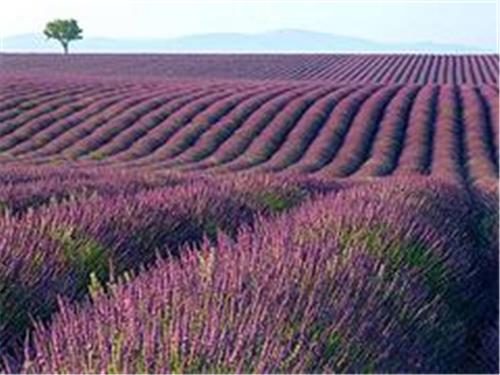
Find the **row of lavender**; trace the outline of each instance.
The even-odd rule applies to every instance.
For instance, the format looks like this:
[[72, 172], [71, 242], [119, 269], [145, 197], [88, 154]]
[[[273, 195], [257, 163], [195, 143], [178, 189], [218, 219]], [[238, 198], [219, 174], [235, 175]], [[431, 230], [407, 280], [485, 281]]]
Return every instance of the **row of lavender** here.
[[209, 176], [131, 174], [119, 170], [54, 168], [0, 168], [0, 346], [2, 354], [15, 359], [20, 359], [19, 347], [27, 330], [31, 324], [30, 317], [47, 320], [56, 309], [56, 296], [62, 296], [71, 301], [78, 301], [86, 295], [91, 275], [95, 275], [101, 282], [127, 271], [135, 271], [151, 262], [158, 256], [178, 256], [181, 247], [187, 244], [197, 245], [205, 238], [215, 241], [218, 230], [234, 237], [240, 225], [252, 225], [257, 215], [268, 215], [283, 211], [315, 194], [337, 189], [337, 184], [301, 180], [289, 181], [271, 179], [265, 176], [227, 179], [217, 187]]
[[[375, 182], [337, 183], [303, 178], [285, 179], [261, 175], [241, 175], [224, 178], [199, 175], [131, 173], [123, 171], [33, 167], [4, 169], [0, 175], [0, 196], [5, 212], [0, 221], [0, 323], [2, 352], [7, 369], [29, 372], [325, 372], [476, 372], [496, 370], [498, 350], [490, 345], [498, 335], [495, 309], [498, 303], [497, 208], [496, 183], [486, 186], [473, 197], [456, 185], [428, 178], [385, 178]], [[25, 339], [25, 332], [33, 325], [29, 317], [53, 324], [40, 325]]]
[[69, 84], [65, 87], [56, 79], [54, 93], [43, 82], [27, 84], [13, 81], [0, 101], [0, 160], [4, 163], [41, 163], [62, 161], [71, 163], [108, 164], [159, 169], [233, 171], [245, 170], [290, 173], [311, 173], [331, 177], [357, 177], [411, 174], [429, 174], [467, 182], [498, 178], [498, 89], [492, 86], [420, 86], [404, 85], [366, 86], [301, 83], [218, 82], [209, 84], [183, 83], [156, 84], [104, 83], [94, 85], [84, 80], [81, 85]]
[[340, 83], [415, 84], [437, 83], [442, 84], [498, 84], [498, 55], [409, 55], [385, 54], [291, 55], [192, 55], [91, 55], [87, 54], [71, 56], [45, 55], [26, 55], [2, 54], [0, 60], [4, 74], [12, 74], [53, 75], [55, 70], [59, 74], [73, 76], [97, 76], [103, 78], [113, 77], [166, 78], [228, 79], [305, 80], [328, 80]]

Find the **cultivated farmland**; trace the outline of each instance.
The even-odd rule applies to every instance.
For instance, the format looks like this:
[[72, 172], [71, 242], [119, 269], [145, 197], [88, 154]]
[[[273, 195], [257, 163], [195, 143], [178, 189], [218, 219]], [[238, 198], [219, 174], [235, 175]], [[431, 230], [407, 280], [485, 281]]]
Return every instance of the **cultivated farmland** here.
[[0, 354], [2, 371], [34, 373], [123, 373], [360, 372], [475, 373], [498, 372], [498, 142], [499, 138], [498, 55], [79, 55], [0, 55]]

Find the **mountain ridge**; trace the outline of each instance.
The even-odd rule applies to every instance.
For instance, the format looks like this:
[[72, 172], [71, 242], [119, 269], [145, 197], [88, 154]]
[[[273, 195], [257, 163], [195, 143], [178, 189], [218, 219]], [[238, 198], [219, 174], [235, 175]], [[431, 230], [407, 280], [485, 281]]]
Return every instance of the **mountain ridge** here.
[[[87, 37], [80, 41], [71, 44], [71, 51], [79, 53], [414, 53], [498, 53], [498, 51], [466, 45], [423, 41], [404, 43], [389, 43], [373, 41], [369, 39], [312, 31], [296, 29], [280, 29], [255, 34], [237, 33], [218, 33], [196, 34], [170, 38], [127, 38]], [[23, 34], [2, 38], [0, 46], [0, 52], [59, 52], [60, 48], [58, 42], [53, 40], [47, 41], [42, 34]]]

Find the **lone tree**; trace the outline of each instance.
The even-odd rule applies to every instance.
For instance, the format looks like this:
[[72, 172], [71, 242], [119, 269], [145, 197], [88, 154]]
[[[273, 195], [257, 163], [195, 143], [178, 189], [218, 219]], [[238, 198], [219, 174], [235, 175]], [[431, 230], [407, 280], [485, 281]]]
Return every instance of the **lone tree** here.
[[64, 49], [64, 53], [67, 54], [68, 50], [69, 42], [76, 40], [82, 39], [81, 34], [83, 30], [78, 26], [77, 21], [73, 19], [65, 20], [60, 19], [56, 19], [56, 20], [49, 22], [44, 29], [44, 33], [48, 39], [55, 39], [59, 41]]

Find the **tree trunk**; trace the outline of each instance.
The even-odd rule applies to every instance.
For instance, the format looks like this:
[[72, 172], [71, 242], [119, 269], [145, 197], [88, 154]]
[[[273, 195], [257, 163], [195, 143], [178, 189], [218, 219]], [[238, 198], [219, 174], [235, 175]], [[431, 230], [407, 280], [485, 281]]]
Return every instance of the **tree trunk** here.
[[66, 42], [61, 42], [64, 50], [64, 54], [68, 54], [68, 43]]

